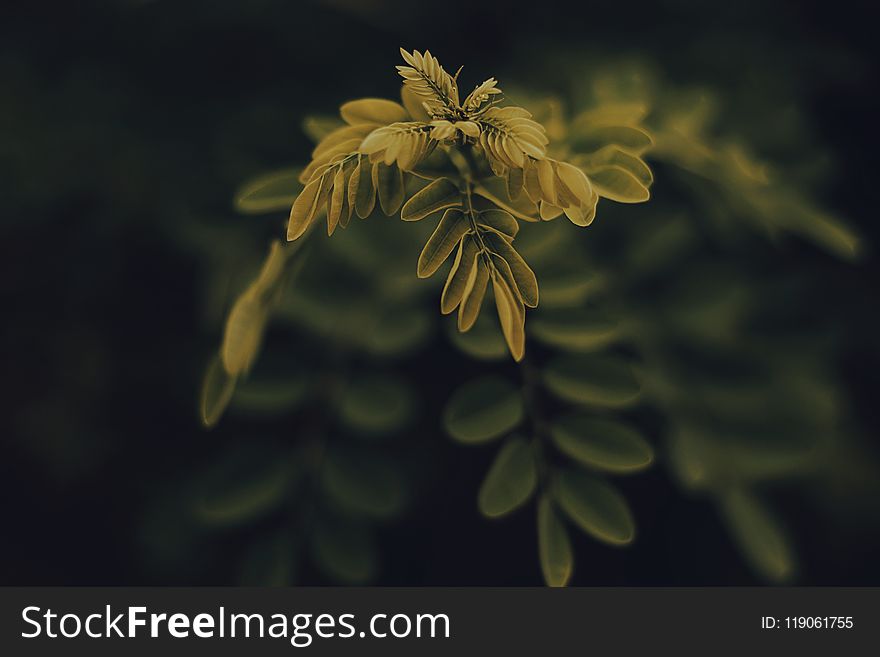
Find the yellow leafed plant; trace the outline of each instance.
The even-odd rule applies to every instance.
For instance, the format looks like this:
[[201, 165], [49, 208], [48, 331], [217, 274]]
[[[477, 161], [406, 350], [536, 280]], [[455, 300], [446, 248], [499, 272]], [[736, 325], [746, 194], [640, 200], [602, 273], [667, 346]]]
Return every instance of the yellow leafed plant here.
[[[549, 157], [547, 130], [523, 107], [503, 105], [501, 90], [491, 77], [460, 101], [457, 75], [451, 76], [431, 53], [400, 51], [405, 64], [397, 67], [403, 79], [402, 103], [370, 97], [345, 103], [340, 108], [343, 125], [323, 134], [299, 180], [304, 187], [291, 206], [287, 235], [288, 241], [302, 240], [316, 223], [326, 219], [328, 236], [348, 225], [354, 215], [365, 220], [379, 208], [385, 215], [399, 215], [404, 222], [440, 218], [416, 263], [419, 278], [432, 276], [448, 258], [454, 259], [441, 296], [441, 313], [448, 314], [458, 309], [458, 330], [466, 332], [475, 324], [490, 286], [502, 331], [511, 355], [519, 362], [525, 354], [525, 308], [536, 308], [540, 297], [535, 273], [514, 246], [520, 222], [551, 221], [563, 215], [577, 226], [589, 226], [595, 218], [599, 196], [628, 203], [647, 200], [651, 172], [639, 156], [652, 138], [636, 128], [617, 126], [618, 131], [634, 130], [642, 140], [631, 147], [611, 145], [597, 154], [597, 160], [574, 164]], [[591, 169], [604, 179], [593, 181], [587, 171]], [[632, 169], [642, 173], [641, 182], [631, 175]], [[598, 126], [613, 133], [615, 125]]]

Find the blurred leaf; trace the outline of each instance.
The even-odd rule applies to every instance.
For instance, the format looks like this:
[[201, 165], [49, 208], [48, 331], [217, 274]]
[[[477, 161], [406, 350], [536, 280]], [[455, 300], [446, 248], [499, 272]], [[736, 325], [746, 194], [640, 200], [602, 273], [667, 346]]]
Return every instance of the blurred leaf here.
[[639, 397], [640, 387], [630, 365], [624, 360], [618, 357], [606, 356], [567, 356], [554, 358], [547, 366], [543, 374], [545, 383], [549, 390], [563, 400], [577, 404], [584, 404], [614, 408], [622, 408], [635, 404]]
[[620, 166], [605, 166], [595, 170], [590, 175], [590, 181], [595, 191], [602, 197], [622, 203], [638, 203], [646, 201], [650, 198], [650, 193], [647, 187], [634, 175], [628, 170]]
[[598, 175], [600, 179], [608, 176], [608, 170], [618, 169], [636, 181], [626, 183], [647, 191], [647, 189], [653, 182], [653, 175], [650, 169], [642, 159], [615, 146], [611, 145], [581, 158], [574, 158], [573, 163], [582, 168], [593, 182], [594, 177]]
[[236, 385], [236, 377], [227, 374], [219, 355], [212, 358], [208, 366], [203, 380], [200, 401], [200, 415], [202, 423], [209, 428], [216, 425], [232, 398]]
[[443, 417], [444, 425], [449, 433], [455, 440], [465, 443], [484, 443], [501, 436], [519, 425], [524, 416], [523, 400], [519, 391], [509, 381], [497, 376], [484, 376], [463, 385], [455, 391], [446, 406]]
[[232, 409], [238, 413], [259, 416], [274, 416], [289, 412], [300, 406], [307, 397], [310, 391], [310, 383], [304, 375], [298, 377], [274, 380], [265, 379], [261, 380], [246, 380], [239, 384], [232, 399]]
[[363, 98], [344, 103], [340, 108], [340, 115], [349, 125], [357, 125], [366, 123], [375, 124], [382, 126], [397, 122], [407, 121], [409, 116], [406, 110], [398, 103], [386, 99], [376, 98]]
[[275, 509], [284, 500], [292, 482], [295, 472], [290, 463], [273, 451], [257, 450], [248, 448], [228, 452], [206, 475], [197, 490], [193, 504], [193, 511], [197, 519], [206, 524], [221, 526], [240, 524], [260, 517]]
[[309, 537], [311, 557], [320, 570], [330, 579], [343, 584], [358, 585], [367, 583], [377, 575], [378, 561], [373, 537], [367, 528], [359, 524], [334, 517], [325, 516], [320, 518]]
[[839, 258], [856, 262], [863, 253], [863, 246], [857, 234], [838, 219], [796, 198], [786, 199], [771, 211], [775, 220], [786, 229], [810, 240]]
[[382, 458], [376, 454], [359, 450], [345, 450], [337, 449], [328, 456], [321, 469], [322, 486], [327, 495], [343, 510], [355, 515], [379, 519], [388, 519], [398, 515], [404, 510], [408, 500], [406, 483], [401, 470], [392, 462]]
[[414, 403], [411, 387], [399, 378], [386, 375], [364, 375], [353, 380], [345, 389], [339, 405], [341, 419], [351, 428], [368, 433], [380, 433], [387, 434], [402, 428], [412, 415]]
[[541, 568], [545, 583], [552, 587], [563, 587], [567, 585], [572, 574], [574, 562], [571, 544], [566, 528], [556, 513], [551, 499], [547, 494], [540, 498], [537, 509], [537, 522], [539, 553]]
[[249, 288], [244, 294], [237, 299], [227, 318], [221, 350], [221, 356], [224, 368], [232, 375], [236, 376], [245, 372], [251, 367], [258, 354], [268, 316], [267, 306], [253, 288]]
[[669, 461], [673, 471], [681, 483], [688, 488], [698, 489], [710, 485], [718, 472], [705, 441], [701, 441], [693, 432], [682, 429], [671, 432], [668, 449]]
[[571, 145], [577, 152], [593, 152], [612, 144], [626, 151], [636, 154], [642, 153], [653, 144], [653, 139], [646, 131], [639, 127], [623, 125], [613, 126], [594, 126], [587, 122], [578, 120], [572, 127], [572, 134]]
[[[543, 222], [536, 224], [529, 223], [521, 225], [517, 238], [518, 249], [523, 258], [535, 265], [547, 262], [557, 262], [560, 254], [570, 242], [572, 232], [577, 228], [568, 222], [554, 222]], [[583, 276], [579, 268], [573, 273]]]
[[654, 457], [652, 448], [642, 436], [627, 425], [609, 420], [596, 418], [583, 412], [576, 412], [557, 419], [552, 426], [552, 438], [559, 449], [569, 456], [585, 465], [618, 473], [628, 473], [644, 469], [652, 463]]
[[422, 310], [399, 308], [392, 312], [381, 314], [374, 318], [373, 324], [362, 336], [363, 343], [367, 351], [378, 356], [400, 356], [411, 352], [424, 344], [430, 335], [432, 328], [431, 321]]
[[[569, 312], [575, 307], [583, 303], [589, 298], [605, 288], [605, 280], [599, 275], [586, 275], [582, 272], [573, 272], [564, 275], [546, 276], [541, 280], [541, 311], [558, 309]], [[531, 328], [533, 328], [534, 320], [532, 320]]]
[[537, 481], [536, 465], [533, 452], [526, 440], [520, 437], [514, 437], [501, 447], [482, 484], [478, 496], [478, 506], [482, 514], [490, 518], [501, 517], [513, 511], [526, 502], [534, 491]]
[[554, 482], [553, 491], [556, 500], [560, 507], [573, 522], [583, 530], [595, 538], [611, 545], [625, 545], [631, 543], [635, 536], [635, 527], [633, 517], [625, 500], [618, 490], [603, 480], [580, 471], [570, 469], [559, 473]]
[[786, 581], [792, 577], [795, 569], [794, 558], [786, 533], [763, 503], [757, 498], [745, 489], [731, 489], [721, 498], [721, 509], [730, 531], [751, 565], [764, 577], [775, 582]]
[[238, 211], [249, 214], [289, 210], [303, 186], [299, 181], [299, 175], [302, 169], [285, 169], [260, 176], [240, 188], [235, 197], [235, 206]]
[[648, 223], [640, 232], [640, 239], [631, 241], [627, 246], [628, 271], [636, 270], [641, 274], [651, 273], [665, 267], [671, 267], [679, 262], [688, 249], [693, 248], [696, 237], [696, 232], [686, 219], [680, 216], [676, 216], [654, 223]]
[[316, 145], [331, 133], [339, 128], [343, 127], [344, 123], [338, 117], [326, 115], [312, 115], [304, 118], [302, 125], [303, 131]]
[[269, 252], [258, 275], [235, 302], [227, 318], [220, 352], [223, 364], [227, 372], [233, 375], [238, 375], [248, 370], [254, 362], [259, 350], [268, 317], [270, 300], [283, 273], [288, 256], [293, 252], [288, 250], [276, 239], [271, 245]]
[[622, 331], [616, 322], [594, 316], [589, 312], [568, 311], [564, 313], [541, 313], [531, 321], [529, 327], [532, 335], [540, 342], [560, 349], [576, 352], [587, 352], [599, 350], [614, 343], [622, 337]]
[[506, 358], [508, 353], [507, 347], [499, 327], [489, 318], [488, 314], [481, 314], [468, 332], [460, 332], [454, 323], [447, 323], [449, 337], [453, 344], [470, 357], [480, 360], [492, 361]]

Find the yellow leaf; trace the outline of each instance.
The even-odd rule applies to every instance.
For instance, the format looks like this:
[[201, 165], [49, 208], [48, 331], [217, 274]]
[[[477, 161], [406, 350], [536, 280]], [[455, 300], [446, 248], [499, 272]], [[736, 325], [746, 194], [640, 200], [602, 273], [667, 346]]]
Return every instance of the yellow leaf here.
[[504, 273], [510, 272], [510, 278], [525, 305], [532, 308], [538, 306], [539, 294], [537, 280], [533, 271], [514, 248], [511, 243], [496, 233], [488, 232], [484, 234], [484, 239], [488, 247], [498, 256], [502, 259], [503, 264], [501, 268]]
[[431, 183], [415, 194], [404, 204], [401, 213], [401, 218], [405, 221], [417, 221], [435, 212], [451, 207], [460, 207], [462, 202], [460, 189], [448, 178], [439, 178]]
[[446, 210], [436, 229], [427, 242], [419, 258], [417, 268], [417, 274], [419, 278], [426, 278], [434, 274], [439, 267], [450, 255], [469, 229], [469, 223], [463, 213], [457, 209], [451, 208]]
[[355, 201], [355, 209], [358, 217], [364, 219], [370, 216], [374, 210], [376, 195], [372, 177], [372, 166], [366, 158], [360, 158], [357, 168], [358, 181], [352, 181], [352, 185], [354, 189]]
[[223, 366], [219, 356], [215, 356], [211, 361], [207, 369], [203, 380], [200, 401], [200, 414], [202, 422], [208, 428], [213, 427], [219, 420], [229, 403], [235, 390], [236, 377], [228, 374]]
[[600, 168], [591, 173], [591, 181], [596, 192], [601, 196], [608, 199], [624, 203], [640, 203], [648, 200], [650, 196], [648, 188], [628, 170], [620, 166], [613, 165]]
[[525, 346], [525, 336], [524, 329], [525, 313], [522, 303], [511, 289], [508, 284], [501, 276], [496, 274], [492, 277], [493, 289], [497, 311], [504, 336], [512, 355], [516, 361], [520, 361], [524, 356]]
[[479, 256], [479, 247], [473, 239], [465, 238], [460, 243], [458, 251], [441, 296], [441, 313], [450, 314], [461, 302], [472, 271], [476, 266], [476, 261]]
[[386, 125], [408, 120], [408, 114], [405, 108], [399, 104], [390, 100], [375, 98], [364, 98], [344, 103], [340, 108], [340, 115], [349, 125], [370, 124]]
[[380, 205], [384, 213], [388, 216], [395, 214], [400, 208], [404, 200], [403, 177], [402, 171], [395, 165], [389, 166], [380, 162], [373, 164], [372, 177], [372, 182], [377, 191]]
[[466, 332], [470, 330], [478, 318], [488, 285], [489, 271], [482, 258], [478, 256], [475, 266], [471, 269], [462, 298], [458, 319], [458, 328], [460, 332]]

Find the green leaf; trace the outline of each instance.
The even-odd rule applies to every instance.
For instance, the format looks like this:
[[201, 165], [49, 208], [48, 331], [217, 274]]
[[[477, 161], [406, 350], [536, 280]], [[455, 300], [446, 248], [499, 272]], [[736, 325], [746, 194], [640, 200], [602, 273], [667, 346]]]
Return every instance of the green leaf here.
[[240, 383], [237, 387], [231, 403], [231, 408], [238, 414], [262, 416], [272, 416], [287, 413], [299, 407], [309, 394], [310, 386], [304, 374], [295, 379], [255, 380], [249, 379]]
[[598, 540], [611, 545], [619, 546], [631, 543], [635, 536], [635, 527], [633, 517], [625, 500], [618, 490], [603, 480], [580, 471], [567, 470], [559, 473], [554, 482], [553, 494], [560, 507], [571, 520], [584, 531]]
[[209, 428], [216, 425], [232, 398], [236, 384], [236, 377], [229, 375], [226, 371], [219, 356], [215, 356], [210, 362], [206, 370], [202, 385], [200, 400], [200, 415], [202, 423]]
[[[569, 274], [542, 277], [541, 286], [541, 306], [543, 310], [564, 309], [569, 313], [572, 307], [577, 306], [603, 290], [605, 286], [605, 279], [598, 275], [585, 275], [581, 272], [573, 272]], [[546, 227], [563, 225], [561, 221]]]
[[235, 206], [238, 211], [249, 214], [269, 212], [283, 210], [289, 210], [303, 186], [299, 181], [300, 169], [286, 169], [266, 174], [252, 180], [240, 188], [235, 197]]
[[539, 555], [543, 577], [546, 584], [552, 587], [563, 587], [567, 585], [572, 574], [574, 561], [570, 540], [566, 529], [553, 507], [552, 501], [548, 495], [543, 495], [538, 503], [537, 520]]
[[778, 204], [771, 204], [769, 219], [774, 223], [809, 240], [836, 256], [851, 261], [857, 261], [863, 254], [863, 246], [857, 233], [837, 218], [799, 199], [783, 197]]
[[510, 440], [500, 449], [481, 486], [478, 496], [478, 508], [483, 515], [492, 518], [501, 517], [515, 510], [527, 501], [535, 490], [537, 479], [535, 459], [530, 445], [522, 437], [515, 437]]
[[295, 471], [286, 459], [279, 458], [275, 451], [241, 449], [227, 454], [225, 459], [215, 464], [207, 473], [198, 487], [192, 507], [194, 514], [198, 520], [205, 524], [222, 526], [235, 525], [254, 520], [275, 509], [284, 499], [290, 487]]
[[498, 326], [485, 315], [480, 315], [471, 329], [464, 333], [458, 330], [455, 324], [450, 323], [448, 333], [450, 339], [455, 346], [470, 357], [480, 360], [492, 361], [504, 359], [508, 352], [504, 338]]
[[628, 407], [636, 403], [640, 395], [640, 386], [629, 364], [619, 357], [605, 356], [568, 356], [553, 358], [544, 370], [544, 382], [548, 389], [559, 398], [572, 403], [614, 408]]
[[360, 524], [334, 517], [324, 516], [316, 524], [309, 536], [311, 557], [320, 571], [335, 582], [354, 585], [367, 583], [376, 576], [378, 565], [375, 543], [372, 535], [367, 528]]
[[569, 351], [586, 353], [602, 349], [614, 343], [622, 337], [622, 332], [616, 322], [601, 319], [593, 316], [589, 313], [568, 311], [564, 313], [541, 313], [530, 322], [530, 332], [538, 341], [553, 347]]
[[344, 391], [339, 406], [340, 416], [344, 423], [352, 428], [362, 432], [388, 434], [403, 427], [411, 417], [414, 404], [411, 388], [398, 378], [382, 375], [359, 376], [349, 384]]
[[789, 540], [784, 530], [773, 515], [759, 499], [745, 489], [735, 488], [724, 494], [721, 499], [721, 511], [732, 535], [750, 563], [763, 577], [774, 582], [781, 582], [789, 580], [795, 572], [795, 561]]
[[350, 514], [378, 519], [390, 519], [400, 514], [404, 509], [408, 501], [406, 484], [401, 471], [395, 464], [372, 453], [359, 450], [338, 450], [329, 454], [321, 470], [322, 487], [330, 499], [340, 508]]
[[584, 465], [618, 473], [627, 473], [644, 469], [652, 463], [654, 457], [652, 448], [642, 436], [626, 425], [610, 420], [595, 418], [583, 412], [575, 412], [558, 419], [552, 424], [551, 433], [554, 442], [561, 451]]
[[523, 400], [519, 391], [505, 379], [497, 376], [484, 376], [465, 384], [456, 390], [447, 404], [443, 416], [444, 427], [455, 440], [465, 443], [484, 443], [505, 434], [520, 424], [524, 416]]
[[364, 98], [344, 103], [340, 108], [340, 115], [350, 125], [356, 125], [370, 123], [382, 126], [397, 122], [407, 121], [410, 117], [404, 107], [397, 103], [389, 100], [377, 98]]
[[451, 208], [446, 210], [440, 222], [426, 244], [418, 259], [417, 274], [419, 278], [427, 278], [434, 274], [440, 266], [449, 256], [469, 229], [470, 225], [464, 214], [458, 209]]
[[461, 207], [461, 191], [452, 181], [446, 178], [438, 178], [413, 195], [403, 206], [401, 213], [401, 219], [405, 221], [417, 221], [435, 212], [451, 207]]
[[378, 316], [372, 326], [363, 336], [364, 346], [369, 353], [379, 356], [401, 356], [409, 353], [426, 343], [433, 327], [432, 319], [423, 308], [414, 309], [398, 308], [391, 312], [387, 312]]

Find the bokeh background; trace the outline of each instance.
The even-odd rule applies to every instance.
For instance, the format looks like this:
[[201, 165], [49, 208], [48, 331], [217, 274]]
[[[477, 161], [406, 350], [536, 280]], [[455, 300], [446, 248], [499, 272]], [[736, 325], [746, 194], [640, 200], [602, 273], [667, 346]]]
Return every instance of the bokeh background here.
[[[811, 173], [810, 197], [861, 235], [861, 257], [845, 260], [800, 237], [735, 239], [739, 262], [755, 295], [782, 270], [797, 280], [760, 298], [787, 321], [793, 361], [820, 359], [840, 409], [849, 456], [827, 479], [776, 486], [769, 492], [799, 554], [796, 584], [880, 584], [880, 501], [877, 494], [878, 282], [875, 162], [878, 110], [876, 41], [865, 3], [764, 2], [538, 3], [253, 0], [249, 2], [91, 1], [72, 3], [17, 3], [0, 9], [0, 192], [2, 196], [3, 387], [2, 530], [2, 584], [228, 584], [269, 580], [321, 584], [341, 581], [298, 546], [298, 517], [268, 513], [255, 522], [207, 529], [187, 511], [202, 485], [220, 487], [302, 441], [302, 414], [255, 419], [245, 403], [211, 432], [201, 427], [196, 406], [202, 373], [219, 342], [225, 310], [284, 221], [238, 215], [231, 200], [243, 181], [264, 171], [306, 163], [312, 144], [301, 125], [309, 115], [330, 114], [342, 101], [363, 96], [397, 97], [397, 47], [430, 49], [452, 70], [464, 62], [466, 86], [490, 76], [533, 97], [574, 95], [595, 71], [646, 69], [663, 89], [702, 89], [720, 108], [718, 126], [776, 164], [775, 173], [796, 186]], [[410, 424], [387, 447], [414, 485], [401, 516], [370, 530], [376, 564], [362, 567], [374, 583], [392, 585], [540, 585], [532, 513], [493, 523], [481, 518], [473, 501], [492, 454], [463, 448], [445, 437], [437, 419], [455, 385], [485, 366], [451, 354], [445, 348], [422, 347], [392, 367], [414, 390]], [[617, 551], [578, 538], [575, 585], [751, 585], [766, 581], [744, 560], [711, 499], [690, 493], [660, 466], [624, 485], [640, 527], [637, 543]], [[282, 331], [269, 337], [265, 359], [276, 374], [296, 370], [307, 379], [318, 370], [283, 349], [294, 337]], [[651, 439], [661, 440], [669, 422], [646, 411], [638, 419]], [[635, 212], [651, 224], [648, 206], [610, 212], [617, 223]], [[703, 278], [705, 271], [682, 259], [674, 275]], [[382, 358], [355, 360], [358, 375]], [[610, 240], [638, 239], [637, 231], [622, 232]]]

